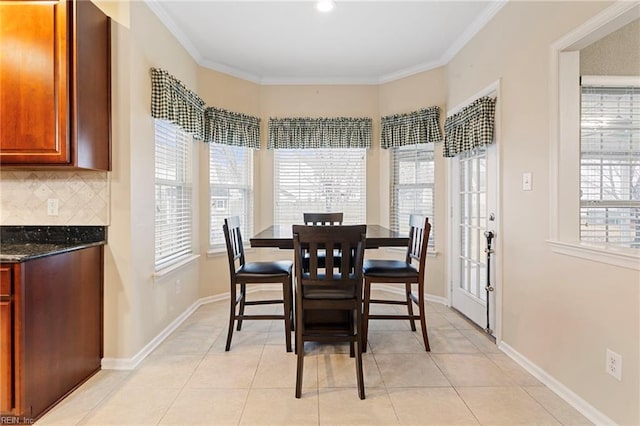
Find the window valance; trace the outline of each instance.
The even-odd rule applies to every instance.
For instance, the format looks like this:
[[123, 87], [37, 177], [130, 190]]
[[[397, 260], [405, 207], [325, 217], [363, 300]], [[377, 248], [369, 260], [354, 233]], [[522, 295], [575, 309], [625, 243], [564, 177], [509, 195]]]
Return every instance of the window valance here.
[[151, 68], [152, 94], [151, 111], [152, 117], [169, 121], [177, 125], [187, 132], [193, 133], [195, 139], [204, 140], [204, 111], [205, 102], [194, 92], [190, 90], [179, 80], [164, 70], [157, 68]]
[[205, 137], [203, 141], [251, 148], [260, 149], [260, 118], [213, 107], [207, 107], [205, 110]]
[[495, 99], [488, 97], [481, 97], [471, 103], [455, 114], [447, 118], [445, 122], [445, 137], [443, 153], [444, 157], [453, 157], [457, 154], [467, 151], [479, 146], [490, 144], [494, 142], [494, 131]]
[[385, 149], [423, 143], [438, 142], [442, 141], [442, 135], [439, 122], [439, 116], [440, 110], [438, 106], [424, 108], [413, 112], [386, 116], [381, 118], [381, 147]]
[[367, 148], [371, 147], [372, 131], [372, 118], [358, 118], [341, 117], [337, 118], [285, 118], [279, 119], [269, 118], [269, 134], [268, 149], [297, 149], [320, 148]]

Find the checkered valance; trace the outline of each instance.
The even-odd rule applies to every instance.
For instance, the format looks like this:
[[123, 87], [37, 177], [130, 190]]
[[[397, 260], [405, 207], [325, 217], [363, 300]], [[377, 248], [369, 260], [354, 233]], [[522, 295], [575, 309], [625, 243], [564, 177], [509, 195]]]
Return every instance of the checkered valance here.
[[203, 141], [251, 148], [260, 149], [260, 119], [256, 117], [207, 106], [205, 110], [205, 137]]
[[269, 132], [268, 149], [297, 149], [320, 148], [367, 148], [371, 147], [372, 131], [372, 118], [357, 118], [342, 117], [338, 118], [283, 118], [279, 119], [269, 118]]
[[474, 101], [463, 109], [447, 118], [445, 122], [445, 137], [443, 153], [444, 157], [453, 157], [457, 154], [467, 151], [479, 146], [490, 144], [494, 142], [494, 131], [495, 99], [488, 97], [483, 97]]
[[180, 81], [166, 71], [158, 68], [151, 68], [152, 93], [151, 106], [151, 111], [152, 117], [169, 121], [179, 126], [185, 131], [193, 134], [195, 139], [204, 140], [204, 110], [205, 103], [197, 94], [190, 90]]
[[439, 123], [439, 115], [440, 111], [439, 107], [435, 106], [408, 113], [385, 116], [381, 118], [381, 147], [385, 149], [410, 145], [442, 141], [442, 135]]

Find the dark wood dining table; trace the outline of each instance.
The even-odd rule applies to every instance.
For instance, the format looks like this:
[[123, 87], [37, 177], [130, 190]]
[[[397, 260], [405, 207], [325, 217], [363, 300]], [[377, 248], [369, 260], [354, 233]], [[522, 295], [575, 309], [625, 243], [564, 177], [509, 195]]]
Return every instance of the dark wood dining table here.
[[[250, 238], [251, 247], [267, 247], [283, 249], [293, 249], [293, 238], [291, 225], [272, 225], [256, 234]], [[378, 225], [367, 225], [366, 240], [366, 249], [374, 249], [382, 247], [406, 247], [408, 243], [408, 235], [400, 233]]]
[[[293, 250], [293, 239], [292, 226], [276, 225], [272, 225], [256, 234], [250, 238], [251, 247], [288, 249]], [[407, 247], [408, 243], [408, 235], [400, 233], [378, 225], [367, 225], [366, 239], [365, 244], [365, 249], [374, 249], [382, 247]], [[304, 322], [309, 325], [332, 327], [341, 327], [349, 323], [350, 315], [349, 311], [318, 311], [317, 313], [313, 311], [308, 311]]]

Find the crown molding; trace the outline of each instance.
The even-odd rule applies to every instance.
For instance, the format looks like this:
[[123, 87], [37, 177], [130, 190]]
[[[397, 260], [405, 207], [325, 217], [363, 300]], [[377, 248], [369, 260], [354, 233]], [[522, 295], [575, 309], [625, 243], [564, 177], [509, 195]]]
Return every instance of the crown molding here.
[[234, 67], [204, 58], [161, 5], [160, 0], [143, 0], [185, 49], [200, 66], [257, 84], [266, 85], [377, 85], [391, 82], [440, 67], [447, 65], [455, 56], [477, 33], [484, 28], [503, 7], [507, 4], [509, 0], [498, 0], [492, 3], [455, 41], [445, 52], [441, 57], [434, 61], [419, 64], [377, 77], [284, 77], [262, 76]]

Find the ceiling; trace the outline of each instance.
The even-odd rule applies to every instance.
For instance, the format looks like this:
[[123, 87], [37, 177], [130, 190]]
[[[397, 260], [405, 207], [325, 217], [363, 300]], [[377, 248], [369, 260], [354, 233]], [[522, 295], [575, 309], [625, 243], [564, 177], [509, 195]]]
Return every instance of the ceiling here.
[[324, 13], [316, 10], [314, 1], [291, 1], [145, 0], [152, 10], [200, 65], [261, 84], [380, 84], [444, 65], [500, 10], [506, 0], [482, 1], [374, 1], [336, 0], [334, 10]]

